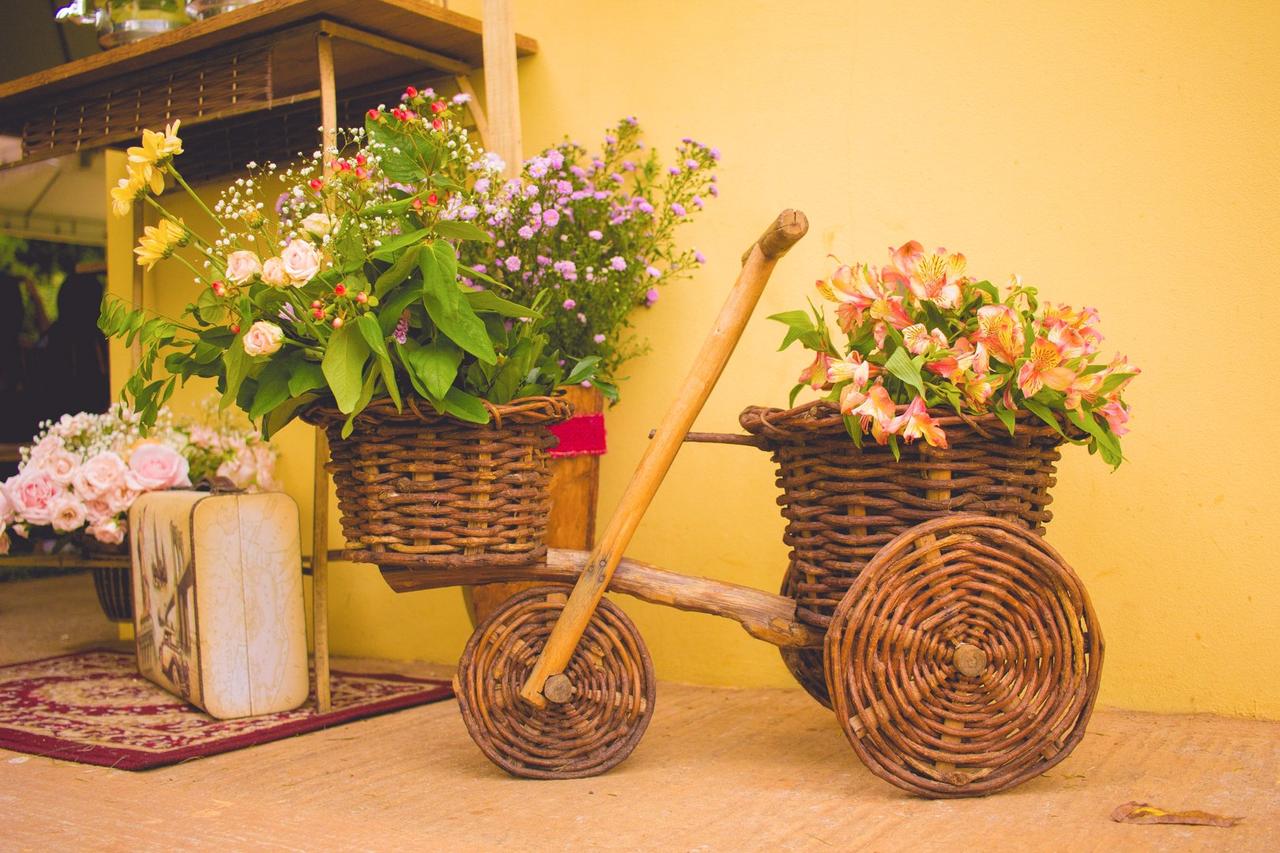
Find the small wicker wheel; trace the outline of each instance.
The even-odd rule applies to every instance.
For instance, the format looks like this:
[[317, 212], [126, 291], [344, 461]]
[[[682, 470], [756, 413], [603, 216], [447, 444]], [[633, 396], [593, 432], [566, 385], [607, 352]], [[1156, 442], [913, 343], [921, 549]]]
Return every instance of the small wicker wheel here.
[[1009, 521], [974, 515], [955, 515], [917, 525], [889, 542], [867, 565], [836, 610], [826, 637], [825, 662], [836, 715], [859, 758], [878, 776], [910, 792], [933, 798], [979, 796], [1010, 788], [1046, 771], [1068, 755], [1082, 737], [1097, 695], [1104, 647], [1095, 612], [1077, 575], [1042, 538]]
[[555, 679], [559, 702], [550, 701], [539, 710], [518, 695], [566, 602], [571, 587], [550, 584], [526, 590], [509, 599], [474, 631], [461, 656], [455, 687], [462, 716], [472, 738], [490, 760], [514, 776], [557, 780], [601, 775], [627, 758], [640, 740], [654, 711], [655, 681], [651, 659], [635, 626], [615, 604], [602, 599], [563, 675], [568, 679]]
[[[826, 681], [823, 650], [819, 648], [789, 648], [779, 647], [779, 652], [787, 669], [800, 686], [814, 699], [825, 707], [832, 708], [831, 701]], [[795, 586], [798, 576], [792, 563], [786, 573], [779, 593], [795, 600], [796, 594]]]

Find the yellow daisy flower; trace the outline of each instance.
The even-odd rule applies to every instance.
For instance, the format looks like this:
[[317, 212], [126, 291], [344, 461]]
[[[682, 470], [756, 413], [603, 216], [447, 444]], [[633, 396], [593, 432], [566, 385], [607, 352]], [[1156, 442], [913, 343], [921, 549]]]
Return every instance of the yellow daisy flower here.
[[113, 211], [116, 216], [125, 216], [129, 214], [133, 203], [143, 191], [143, 187], [136, 179], [132, 172], [129, 177], [121, 178], [115, 187], [110, 190]]
[[185, 242], [186, 231], [180, 220], [176, 222], [168, 219], [163, 219], [155, 226], [145, 226], [143, 235], [134, 251], [137, 256], [137, 263], [149, 270], [155, 263], [172, 255], [174, 249]]

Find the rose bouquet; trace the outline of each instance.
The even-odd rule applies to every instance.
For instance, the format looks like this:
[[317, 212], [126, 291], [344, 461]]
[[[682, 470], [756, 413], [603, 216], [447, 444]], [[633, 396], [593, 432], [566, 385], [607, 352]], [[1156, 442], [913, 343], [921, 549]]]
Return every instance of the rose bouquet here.
[[125, 538], [125, 515], [137, 496], [147, 491], [190, 486], [189, 463], [181, 451], [187, 442], [184, 433], [174, 425], [168, 409], [160, 410], [147, 437], [143, 439], [141, 417], [118, 403], [102, 414], [63, 415], [57, 422], [47, 422], [29, 447], [22, 448], [19, 472], [0, 485], [0, 553], [8, 553], [8, 526], [25, 538], [35, 529], [46, 528], [58, 537], [82, 533], [103, 544], [119, 544]]
[[[258, 421], [268, 437], [312, 404], [331, 405], [347, 417], [341, 435], [350, 435], [355, 417], [374, 400], [387, 398], [399, 410], [408, 394], [426, 402], [420, 407], [470, 423], [488, 423], [491, 405], [548, 393], [559, 384], [591, 378], [594, 362], [587, 360], [566, 370], [563, 358], [549, 346], [542, 300], [521, 305], [504, 297], [497, 281], [458, 262], [458, 244], [492, 239], [475, 221], [482, 198], [473, 188], [477, 180], [492, 180], [502, 164], [472, 145], [459, 115], [467, 97], [444, 98], [409, 87], [398, 107], [370, 109], [363, 127], [342, 131], [337, 144], [289, 167], [249, 164], [249, 174], [234, 181], [210, 209], [187, 185], [173, 161], [183, 151], [176, 122], [161, 132], [144, 131], [141, 146], [129, 149], [129, 173], [111, 193], [118, 214], [140, 200], [158, 211], [159, 223], [146, 228], [135, 253], [146, 267], [169, 258], [185, 265], [203, 290], [181, 320], [150, 316], [111, 298], [105, 302], [99, 326], [110, 335], [141, 339], [144, 358], [124, 390], [148, 422], [179, 381], [198, 376], [215, 378], [224, 407], [234, 403]], [[207, 240], [157, 200], [167, 177], [185, 190], [217, 232]], [[273, 199], [264, 193], [280, 179], [286, 191]], [[462, 280], [490, 285], [479, 291]], [[167, 375], [155, 375], [160, 358]]]
[[628, 117], [607, 134], [600, 154], [590, 154], [578, 144], [564, 142], [525, 162], [518, 177], [498, 184], [485, 177], [477, 188], [484, 194], [478, 220], [492, 233], [494, 241], [465, 243], [461, 255], [473, 268], [509, 286], [515, 300], [529, 302], [541, 291], [550, 291], [548, 333], [553, 346], [574, 357], [598, 358], [596, 385], [609, 396], [616, 397], [615, 381], [624, 362], [644, 351], [644, 344], [628, 334], [630, 314], [640, 306], [652, 306], [659, 297], [658, 287], [689, 272], [705, 259], [696, 251], [676, 247], [675, 231], [703, 208], [706, 197], [717, 195], [715, 168], [720, 152], [686, 137], [676, 149], [674, 164], [664, 168], [656, 151], [646, 151], [637, 120]]
[[1040, 304], [1036, 290], [1015, 277], [1004, 294], [992, 283], [969, 276], [962, 253], [927, 252], [914, 240], [892, 252], [890, 263], [878, 269], [868, 264], [838, 265], [830, 276], [816, 284], [826, 304], [834, 304], [837, 325], [846, 338], [844, 345], [835, 344], [821, 306], [773, 316], [788, 327], [782, 349], [797, 341], [816, 354], [791, 393], [791, 402], [806, 385], [839, 406], [851, 438], [860, 446], [866, 434], [899, 454], [899, 443], [922, 438], [932, 446], [946, 448], [947, 434], [935, 421], [942, 406], [964, 418], [993, 413], [1013, 435], [1019, 411], [1024, 409], [1116, 467], [1123, 461], [1119, 438], [1128, 431], [1129, 408], [1122, 393], [1138, 371], [1121, 355], [1101, 363], [1097, 312], [1091, 308], [1077, 310], [1062, 304]]
[[275, 477], [278, 452], [258, 431], [243, 423], [229, 410], [219, 409], [216, 404], [205, 405], [201, 417], [179, 423], [178, 429], [185, 434], [186, 442], [183, 452], [190, 464], [192, 481], [196, 483], [226, 481], [237, 489], [249, 492], [278, 491], [280, 487]]

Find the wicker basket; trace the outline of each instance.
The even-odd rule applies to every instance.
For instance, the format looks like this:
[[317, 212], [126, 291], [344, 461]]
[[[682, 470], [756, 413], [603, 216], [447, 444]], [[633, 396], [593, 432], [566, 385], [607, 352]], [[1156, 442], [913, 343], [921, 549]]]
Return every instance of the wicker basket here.
[[788, 524], [783, 539], [793, 549], [783, 590], [796, 598], [798, 619], [825, 630], [834, 611], [863, 568], [891, 539], [918, 523], [956, 512], [977, 513], [1012, 520], [1040, 533], [1052, 516], [1048, 509], [1062, 435], [1027, 412], [1020, 417], [1013, 437], [993, 415], [970, 419], [939, 409], [929, 413], [944, 427], [950, 447], [945, 451], [920, 442], [902, 447], [901, 460], [896, 462], [889, 447], [866, 441], [861, 449], [852, 443], [836, 405], [819, 401], [789, 410], [751, 407], [741, 413], [741, 426], [764, 442], [778, 466], [779, 501]]
[[560, 398], [528, 397], [490, 408], [492, 421], [482, 426], [439, 415], [420, 401], [408, 400], [402, 413], [388, 400], [375, 401], [357, 417], [350, 438], [339, 438], [345, 416], [331, 407], [314, 407], [303, 416], [305, 421], [325, 428], [330, 442], [330, 465], [337, 491], [348, 559], [385, 567], [404, 566], [449, 567], [534, 565], [546, 558], [545, 534], [549, 507], [547, 450], [556, 442], [547, 427], [568, 418], [572, 407]]

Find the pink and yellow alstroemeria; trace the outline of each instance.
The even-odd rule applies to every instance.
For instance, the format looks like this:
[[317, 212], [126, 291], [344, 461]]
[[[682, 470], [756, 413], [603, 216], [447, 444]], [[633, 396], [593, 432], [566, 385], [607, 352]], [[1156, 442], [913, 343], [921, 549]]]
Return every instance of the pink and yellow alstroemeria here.
[[946, 350], [948, 346], [946, 334], [939, 329], [928, 330], [924, 323], [915, 323], [902, 330], [904, 344], [911, 353], [917, 355], [925, 354], [931, 350], [937, 351]]
[[1026, 342], [1021, 319], [1011, 307], [1002, 304], [983, 306], [977, 310], [978, 325], [975, 342], [984, 346], [987, 352], [1011, 367], [1024, 353]]
[[889, 425], [889, 432], [899, 432], [908, 444], [922, 436], [929, 445], [945, 449], [948, 445], [944, 430], [929, 415], [923, 398], [917, 396], [902, 414]]
[[828, 361], [826, 376], [827, 383], [836, 383], [848, 380], [860, 390], [865, 388], [871, 377], [878, 369], [863, 359], [857, 352], [852, 352], [847, 359]]
[[913, 239], [896, 250], [891, 250], [892, 263], [881, 270], [881, 278], [887, 283], [900, 285], [908, 289], [917, 299], [932, 301], [941, 308], [952, 309], [959, 307], [961, 299], [961, 282], [966, 264], [964, 256], [958, 252], [948, 256], [943, 249], [931, 255], [925, 253], [922, 245]]
[[1065, 390], [1065, 400], [1064, 404], [1067, 409], [1079, 410], [1084, 402], [1096, 402], [1105, 378], [1101, 372], [1092, 374], [1083, 374], [1076, 377]]
[[879, 383], [869, 389], [861, 403], [852, 407], [847, 411], [841, 410], [845, 414], [859, 417], [863, 432], [870, 430], [877, 443], [883, 444], [887, 443], [888, 435], [896, 430], [891, 428], [895, 421], [896, 408], [886, 389]]
[[1017, 386], [1026, 397], [1033, 397], [1044, 385], [1059, 391], [1066, 391], [1077, 378], [1076, 373], [1064, 364], [1061, 349], [1054, 343], [1044, 338], [1037, 338], [1033, 343], [1029, 355], [1020, 368], [1017, 377]]
[[1129, 431], [1127, 424], [1129, 417], [1129, 412], [1119, 401], [1111, 401], [1095, 410], [1104, 417], [1112, 433], [1117, 436], [1122, 436]]
[[815, 390], [829, 386], [828, 372], [831, 359], [825, 352], [817, 352], [813, 362], [802, 371], [798, 378], [798, 383], [806, 384]]
[[837, 323], [842, 330], [849, 333], [861, 326], [865, 312], [878, 300], [886, 296], [883, 286], [876, 278], [870, 267], [860, 263], [851, 267], [844, 265], [838, 266], [829, 279], [817, 281], [816, 286], [825, 299], [837, 303]]

